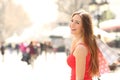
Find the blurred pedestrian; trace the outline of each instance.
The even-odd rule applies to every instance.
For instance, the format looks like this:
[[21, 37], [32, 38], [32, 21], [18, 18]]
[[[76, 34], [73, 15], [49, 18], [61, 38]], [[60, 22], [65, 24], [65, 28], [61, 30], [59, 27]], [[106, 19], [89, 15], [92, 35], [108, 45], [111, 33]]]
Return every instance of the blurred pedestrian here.
[[34, 43], [32, 40], [27, 47], [27, 53], [29, 53], [30, 57], [30, 63], [32, 66], [33, 68], [34, 64], [34, 61], [37, 57], [37, 55]]
[[40, 55], [42, 55], [44, 49], [44, 45], [41, 41], [39, 44], [40, 44]]
[[0, 49], [2, 57], [2, 62], [4, 62], [4, 58], [5, 50], [4, 42], [1, 42], [0, 47]]
[[15, 45], [15, 49], [17, 53], [18, 56], [19, 53], [19, 48], [20, 50], [19, 45], [18, 43], [16, 44]]
[[20, 43], [19, 47], [20, 45], [20, 51], [22, 52], [22, 56], [21, 60], [27, 62], [28, 66], [30, 63], [30, 55], [27, 51], [27, 46], [25, 42], [21, 42], [23, 43]]

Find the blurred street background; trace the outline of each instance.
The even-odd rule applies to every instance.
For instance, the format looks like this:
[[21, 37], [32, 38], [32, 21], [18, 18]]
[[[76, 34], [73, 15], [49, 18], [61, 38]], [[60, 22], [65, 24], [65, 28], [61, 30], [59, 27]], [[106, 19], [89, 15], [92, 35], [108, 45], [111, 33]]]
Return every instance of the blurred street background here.
[[[0, 79], [3, 80], [70, 80], [70, 69], [66, 62], [65, 62], [67, 57], [66, 54], [67, 53], [61, 52], [57, 52], [56, 54], [52, 53], [47, 53], [49, 54], [45, 55], [44, 51], [43, 54], [38, 57], [34, 62], [34, 67], [31, 65], [29, 65], [25, 62], [21, 61], [21, 53], [18, 54], [14, 51], [12, 54], [8, 51], [6, 51], [6, 53], [4, 57], [4, 62], [2, 61], [2, 57], [0, 54], [0, 75], [1, 73]], [[120, 75], [119, 77], [120, 72], [120, 68], [119, 67], [115, 70], [117, 71], [112, 71], [109, 73], [108, 73], [101, 75], [101, 80], [120, 80]], [[94, 80], [97, 80], [95, 77]]]
[[[120, 9], [119, 11], [120, 4], [120, 0], [0, 0], [0, 54], [0, 72], [1, 76], [0, 77], [1, 80], [34, 80], [70, 80], [70, 69], [66, 63], [66, 59], [69, 54], [71, 39], [71, 35], [69, 27], [69, 23], [71, 15], [73, 12], [81, 9], [84, 9], [90, 13], [92, 17], [93, 21], [93, 25], [94, 35], [101, 35], [101, 37], [102, 41], [117, 52], [118, 56], [120, 56]], [[105, 74], [101, 76], [101, 80], [120, 80], [119, 74], [120, 72], [120, 60], [119, 58], [116, 62], [116, 64], [117, 68], [109, 73]]]

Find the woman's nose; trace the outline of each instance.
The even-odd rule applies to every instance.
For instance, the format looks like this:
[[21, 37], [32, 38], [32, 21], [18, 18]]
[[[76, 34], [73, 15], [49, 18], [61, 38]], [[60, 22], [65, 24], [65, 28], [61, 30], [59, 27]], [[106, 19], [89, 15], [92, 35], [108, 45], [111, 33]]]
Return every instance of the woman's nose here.
[[75, 23], [74, 25], [74, 22], [71, 22], [70, 25], [70, 27], [74, 27]]

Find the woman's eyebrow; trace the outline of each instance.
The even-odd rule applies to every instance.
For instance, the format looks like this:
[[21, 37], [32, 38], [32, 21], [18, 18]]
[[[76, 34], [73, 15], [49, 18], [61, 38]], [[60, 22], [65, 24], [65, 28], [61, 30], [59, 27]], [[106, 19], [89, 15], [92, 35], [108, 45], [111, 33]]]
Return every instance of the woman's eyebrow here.
[[82, 22], [79, 20], [75, 20], [73, 21]]

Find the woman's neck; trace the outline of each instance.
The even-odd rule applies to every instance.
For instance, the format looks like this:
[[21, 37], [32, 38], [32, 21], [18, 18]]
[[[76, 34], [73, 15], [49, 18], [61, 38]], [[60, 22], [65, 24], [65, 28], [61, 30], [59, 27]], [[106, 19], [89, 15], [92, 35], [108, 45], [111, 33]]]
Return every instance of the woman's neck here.
[[76, 36], [75, 35], [73, 41], [75, 42], [79, 42], [83, 43], [84, 41], [83, 40], [83, 36], [79, 35]]
[[74, 37], [73, 42], [72, 40], [71, 51], [72, 52], [76, 46], [80, 43], [84, 43], [83, 38], [81, 37]]
[[81, 36], [77, 37], [74, 37], [72, 43], [72, 47], [74, 47], [78, 44], [80, 43], [84, 43], [83, 38], [84, 37], [79, 37]]

